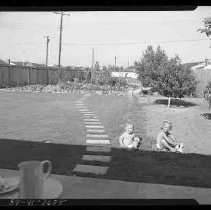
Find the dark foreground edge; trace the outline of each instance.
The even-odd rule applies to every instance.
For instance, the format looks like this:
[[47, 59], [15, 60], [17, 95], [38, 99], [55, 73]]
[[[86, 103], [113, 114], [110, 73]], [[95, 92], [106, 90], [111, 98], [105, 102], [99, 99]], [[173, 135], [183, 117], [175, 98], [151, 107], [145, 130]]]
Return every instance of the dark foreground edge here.
[[94, 206], [92, 207], [99, 206], [130, 206], [149, 205], [189, 205], [194, 205], [195, 206], [200, 204], [195, 200], [193, 199], [11, 199], [3, 199], [1, 200], [0, 201], [0, 206], [82, 206]]

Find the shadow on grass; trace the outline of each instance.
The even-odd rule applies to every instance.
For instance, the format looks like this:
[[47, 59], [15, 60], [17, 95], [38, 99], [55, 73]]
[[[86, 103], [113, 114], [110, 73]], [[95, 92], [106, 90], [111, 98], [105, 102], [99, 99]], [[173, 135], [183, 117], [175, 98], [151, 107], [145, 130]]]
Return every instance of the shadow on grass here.
[[[174, 106], [181, 107], [179, 106], [186, 107], [196, 106], [197, 104], [191, 102], [183, 101], [185, 100], [175, 99], [171, 99], [171, 106]], [[168, 105], [168, 99], [158, 99], [153, 103], [158, 104]]]
[[80, 160], [85, 152], [85, 146], [72, 145], [56, 144], [37, 142], [24, 141], [20, 140], [6, 139], [0, 139], [0, 168], [10, 169], [14, 170], [18, 170], [17, 166], [20, 162], [24, 161], [33, 160], [39, 160], [41, 161], [46, 160], [50, 160], [53, 165], [52, 169], [52, 173], [69, 175], [70, 173]]
[[[51, 161], [53, 166], [51, 173], [63, 175], [73, 175], [72, 169], [78, 164], [108, 166], [108, 170], [106, 174], [102, 175], [95, 175], [87, 173], [82, 173], [76, 174], [80, 176], [116, 180], [144, 183], [149, 183], [173, 185], [187, 186], [196, 187], [211, 188], [211, 156], [196, 154], [183, 154], [166, 152], [146, 151], [141, 150], [139, 151], [128, 151], [113, 147], [109, 153], [85, 151], [85, 146], [75, 145], [49, 144], [7, 139], [0, 139], [0, 168], [18, 170], [17, 166], [21, 161], [30, 160], [44, 160], [46, 159]], [[85, 154], [96, 155], [106, 155], [111, 156], [111, 161], [108, 163], [93, 161], [84, 161], [80, 158]]]
[[211, 113], [202, 113], [204, 114], [200, 114], [206, 118], [206, 119], [211, 120]]

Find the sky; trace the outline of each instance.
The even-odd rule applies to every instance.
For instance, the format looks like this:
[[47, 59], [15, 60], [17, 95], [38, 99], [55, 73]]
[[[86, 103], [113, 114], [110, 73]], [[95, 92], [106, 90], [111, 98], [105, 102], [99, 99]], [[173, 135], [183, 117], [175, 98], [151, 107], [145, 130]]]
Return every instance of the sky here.
[[[143, 52], [150, 44], [156, 49], [159, 44], [165, 51], [169, 57], [173, 57], [178, 53], [183, 63], [203, 61], [206, 58], [211, 58], [211, 40], [203, 33], [196, 32], [198, 28], [203, 28], [203, 18], [211, 16], [211, 6], [202, 6], [193, 11], [104, 11], [64, 12], [70, 16], [63, 16], [62, 48], [61, 59], [61, 65], [66, 66], [91, 66], [92, 62], [92, 49], [94, 49], [94, 60], [99, 62], [100, 66], [107, 65], [114, 65], [115, 55], [118, 66], [125, 66], [132, 65], [141, 58]], [[46, 56], [46, 40], [45, 36], [50, 35], [49, 50], [49, 65], [58, 64], [60, 15], [53, 12], [35, 12], [0, 12], [0, 59], [5, 60], [10, 59], [14, 61], [25, 61], [41, 63], [45, 64]]]

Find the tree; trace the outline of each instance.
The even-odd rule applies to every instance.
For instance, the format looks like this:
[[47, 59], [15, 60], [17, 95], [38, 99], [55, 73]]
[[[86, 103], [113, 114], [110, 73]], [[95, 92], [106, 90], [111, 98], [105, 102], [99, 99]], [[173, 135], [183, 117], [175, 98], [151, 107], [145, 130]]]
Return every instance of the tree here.
[[171, 97], [180, 98], [180, 99], [186, 95], [190, 95], [194, 93], [196, 88], [196, 80], [190, 68], [186, 68], [181, 64], [181, 60], [177, 54], [173, 59], [169, 59], [164, 50], [162, 50], [159, 45], [155, 53], [152, 46], [148, 46], [147, 50], [144, 52], [142, 57], [140, 61], [135, 63], [136, 69], [139, 75], [139, 78], [143, 85], [144, 86], [151, 86], [155, 90], [161, 94], [169, 98], [168, 106], [170, 106]]
[[159, 78], [160, 71], [161, 71], [167, 62], [168, 60], [168, 58], [166, 54], [161, 48], [159, 45], [155, 53], [152, 46], [148, 46], [144, 53], [143, 53], [140, 61], [135, 63], [136, 70], [139, 76], [138, 77], [144, 87], [149, 86], [153, 87]]
[[169, 101], [168, 106], [170, 106], [170, 101], [171, 97], [176, 98], [180, 98], [180, 99], [186, 95], [190, 95], [194, 93], [195, 93], [197, 83], [195, 78], [190, 68], [186, 68], [181, 64], [181, 60], [177, 54], [174, 58], [170, 59], [166, 66], [165, 67], [162, 71], [160, 75], [159, 81], [157, 82], [157, 86], [158, 92], [162, 95], [169, 97]]
[[97, 60], [94, 67], [94, 71], [100, 71], [100, 66], [98, 61]]
[[197, 31], [200, 31], [201, 33], [205, 33], [207, 37], [211, 36], [211, 17], [206, 17], [208, 18], [203, 18], [205, 19], [201, 22], [205, 22], [204, 23], [205, 28], [201, 29], [200, 27]]

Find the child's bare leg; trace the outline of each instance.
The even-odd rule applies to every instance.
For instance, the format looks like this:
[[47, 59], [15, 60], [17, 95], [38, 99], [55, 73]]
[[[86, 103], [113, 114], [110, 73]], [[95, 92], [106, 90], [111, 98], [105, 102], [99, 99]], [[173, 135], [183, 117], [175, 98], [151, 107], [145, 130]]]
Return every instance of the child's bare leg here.
[[137, 137], [136, 136], [134, 140], [137, 144], [136, 146], [137, 148], [140, 144], [141, 140], [141, 138]]
[[137, 143], [138, 142], [134, 141], [129, 145], [127, 145], [127, 148], [130, 149], [137, 149]]
[[176, 148], [171, 147], [165, 140], [160, 141], [162, 142], [163, 146], [173, 152], [177, 151], [174, 149]]
[[179, 146], [177, 150], [179, 152], [183, 153], [184, 144], [183, 143], [179, 143], [178, 146]]
[[133, 149], [133, 143], [131, 143], [131, 144], [126, 146], [126, 148], [131, 149]]

